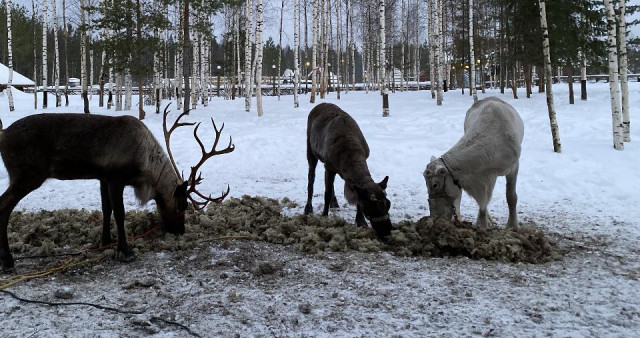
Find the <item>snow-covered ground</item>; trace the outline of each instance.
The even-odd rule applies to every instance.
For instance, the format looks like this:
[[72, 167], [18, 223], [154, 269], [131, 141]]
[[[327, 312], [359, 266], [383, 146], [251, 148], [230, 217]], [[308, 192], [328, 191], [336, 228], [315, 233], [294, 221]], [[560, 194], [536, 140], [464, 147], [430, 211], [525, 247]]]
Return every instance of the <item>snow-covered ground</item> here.
[[[172, 254], [138, 258], [157, 261], [154, 266], [109, 264], [111, 271], [95, 270], [99, 278], [88, 278], [83, 289], [93, 293], [85, 299], [97, 299], [104, 293], [121, 300], [132, 297], [121, 287], [130, 268], [141, 274], [157, 274], [163, 286], [187, 298], [197, 293], [200, 298], [159, 304], [150, 294], [134, 301], [172, 310], [195, 331], [205, 335], [316, 335], [383, 336], [396, 334], [412, 336], [463, 335], [536, 336], [546, 334], [565, 336], [631, 336], [640, 330], [639, 268], [640, 220], [640, 133], [632, 122], [631, 143], [626, 143], [624, 152], [613, 150], [609, 89], [607, 83], [589, 83], [589, 100], [569, 105], [566, 84], [553, 86], [563, 153], [553, 153], [545, 95], [537, 93], [527, 100], [521, 88], [519, 101], [491, 89], [478, 97], [496, 95], [513, 105], [526, 123], [518, 184], [520, 221], [584, 243], [582, 251], [568, 254], [563, 261], [537, 266], [472, 261], [465, 259], [408, 259], [385, 254], [329, 254], [322, 258], [304, 255], [287, 248], [256, 243], [241, 243], [235, 252], [213, 245], [208, 252], [200, 252], [212, 263], [189, 276], [165, 277], [161, 270], [170, 265]], [[237, 148], [233, 153], [213, 158], [203, 168], [202, 191], [216, 194], [231, 185], [231, 196], [258, 195], [280, 199], [286, 196], [300, 205], [290, 213], [301, 213], [306, 199], [307, 168], [305, 142], [306, 116], [313, 106], [303, 94], [298, 109], [293, 108], [293, 96], [264, 97], [264, 117], [257, 117], [255, 102], [250, 113], [244, 112], [244, 100], [213, 99], [207, 108], [200, 106], [188, 116], [188, 121], [203, 121], [199, 131], [205, 143], [214, 139], [209, 117], [213, 117], [218, 125], [225, 123], [222, 144], [231, 135]], [[390, 95], [391, 117], [381, 118], [381, 96], [375, 92], [343, 92], [340, 101], [333, 92], [323, 102], [336, 103], [357, 120], [372, 150], [368, 164], [375, 181], [390, 176], [387, 192], [392, 203], [391, 216], [394, 222], [428, 216], [427, 193], [422, 173], [431, 155], [439, 156], [455, 143], [462, 134], [464, 116], [473, 99], [454, 90], [444, 94], [444, 106], [438, 108], [428, 92], [398, 92]], [[9, 335], [89, 335], [93, 333], [104, 336], [129, 335], [130, 321], [114, 314], [104, 315], [98, 310], [47, 309], [20, 303], [2, 296], [0, 327], [9, 328]], [[100, 195], [97, 181], [50, 181], [21, 201], [16, 210], [72, 208], [100, 209]], [[230, 267], [222, 273], [215, 261], [224, 261], [228, 255], [239, 255], [238, 250], [253, 250], [258, 258], [286, 260], [283, 280], [269, 282], [255, 277], [219, 280], [216, 273], [242, 274]], [[174, 133], [172, 148], [179, 166], [185, 170], [199, 159], [200, 152], [187, 127]], [[5, 95], [0, 93], [0, 117], [5, 127], [20, 118], [43, 110], [33, 111], [33, 95], [14, 93], [17, 111], [9, 113]], [[489, 210], [501, 227], [506, 223], [505, 181], [502, 177], [497, 184]], [[33, 297], [64, 284], [64, 277], [44, 283], [26, 283], [11, 289]], [[638, 120], [640, 109], [640, 83], [632, 82], [630, 86], [630, 120]], [[162, 139], [162, 118], [148, 106], [145, 122], [158, 139]], [[321, 211], [324, 169], [319, 165], [315, 187], [314, 208]], [[472, 199], [464, 195], [461, 210], [466, 219], [474, 219], [478, 207]], [[45, 112], [82, 112], [81, 100], [73, 95], [71, 108], [48, 108]], [[16, 320], [22, 311], [29, 311], [29, 320], [43, 326], [31, 331]], [[205, 302], [224, 302], [225, 316], [209, 308], [198, 312]], [[97, 107], [97, 98], [92, 97], [92, 113], [110, 115], [125, 113]], [[346, 206], [337, 211], [345, 220], [354, 221], [355, 208]], [[130, 188], [125, 195], [126, 209], [139, 208]], [[310, 313], [298, 310], [298, 304], [306, 299], [315, 302]], [[0, 166], [0, 191], [8, 186], [7, 172]], [[178, 336], [185, 334], [167, 326], [159, 335]], [[341, 206], [344, 200], [339, 177], [335, 188]], [[241, 300], [229, 300], [231, 290], [244, 295]], [[91, 323], [81, 327], [73, 322], [80, 319]], [[202, 298], [201, 291], [210, 294], [211, 299]], [[195, 305], [199, 315], [189, 313]], [[127, 114], [137, 116], [137, 107]]]

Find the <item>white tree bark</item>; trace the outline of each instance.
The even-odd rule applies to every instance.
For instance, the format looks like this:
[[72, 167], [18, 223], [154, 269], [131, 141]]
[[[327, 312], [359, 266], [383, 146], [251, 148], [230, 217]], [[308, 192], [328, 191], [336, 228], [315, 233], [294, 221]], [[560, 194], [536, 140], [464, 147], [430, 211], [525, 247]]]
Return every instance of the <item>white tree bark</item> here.
[[258, 115], [259, 117], [263, 115], [262, 97], [261, 85], [262, 83], [262, 74], [263, 52], [263, 4], [262, 0], [257, 0], [257, 6], [256, 11], [257, 15], [256, 38], [257, 47], [256, 64], [256, 102]]
[[611, 0], [604, 0], [604, 2], [607, 18], [608, 37], [607, 41], [609, 50], [609, 77], [610, 93], [612, 116], [613, 142], [614, 149], [623, 151], [624, 147], [623, 133], [624, 129], [621, 113], [620, 104], [620, 89], [618, 81], [619, 74], [618, 71], [618, 59], [616, 35], [616, 20], [613, 3]]
[[581, 61], [581, 100], [587, 101], [587, 91], [586, 87], [587, 79], [587, 62], [586, 57], [584, 52], [582, 52]]
[[474, 36], [473, 17], [474, 13], [473, 6], [473, 0], [469, 0], [469, 38], [470, 60], [470, 87], [471, 93], [473, 97], [474, 102], [477, 102], [478, 100], [476, 88], [476, 78], [475, 69], [476, 65], [474, 45]]
[[[125, 94], [124, 103], [124, 109], [128, 111], [131, 109], [132, 103], [132, 86], [133, 88], [132, 77], [131, 72], [129, 68], [126, 68], [126, 73], [124, 77]], [[144, 84], [138, 84], [138, 91], [142, 91], [144, 86], [142, 85]], [[144, 103], [143, 102], [139, 102], [139, 104], [143, 105]], [[142, 97], [142, 95], [139, 96]]]
[[547, 103], [549, 115], [554, 152], [561, 153], [562, 149], [560, 140], [559, 129], [557, 122], [552, 90], [552, 70], [550, 56], [550, 49], [546, 16], [546, 0], [538, 0], [540, 16], [541, 28], [543, 32], [543, 49], [545, 69], [546, 76], [545, 76], [547, 100]]
[[284, 9], [285, 3], [284, 5], [284, 0], [282, 0], [281, 3], [281, 9], [279, 35], [278, 56], [278, 60], [276, 76], [277, 86], [277, 92], [278, 100], [280, 100], [280, 80], [279, 80], [281, 76], [282, 50], [282, 39], [283, 27]]
[[47, 76], [48, 72], [47, 51], [47, 41], [48, 21], [47, 4], [47, 0], [43, 0], [43, 7], [42, 14], [43, 26], [42, 49], [42, 75], [43, 97], [43, 109], [47, 108], [48, 102], [48, 91]]
[[387, 65], [386, 54], [385, 31], [385, 0], [379, 0], [380, 26], [380, 63], [379, 67], [381, 68], [381, 93], [383, 101], [382, 117], [389, 117], [389, 107], [387, 85]]
[[441, 2], [440, 0], [435, 0], [433, 7], [433, 13], [434, 49], [433, 47], [434, 54], [433, 58], [434, 62], [435, 72], [435, 87], [433, 83], [432, 84], [435, 88], [436, 94], [437, 106], [441, 106], [443, 101], [442, 84], [442, 71], [441, 48], [442, 30], [442, 26], [440, 22], [442, 9]]
[[14, 103], [11, 88], [12, 88], [13, 72], [12, 40], [11, 12], [11, 0], [6, 0], [7, 26], [7, 42], [8, 62], [8, 66], [7, 64], [9, 70], [7, 86], [7, 96], [9, 104], [9, 110], [10, 112], [14, 111]]
[[[153, 74], [153, 81], [154, 79], [153, 88], [154, 89], [153, 96], [154, 100], [153, 101], [155, 105], [155, 113], [158, 114], [160, 113], [160, 59], [159, 55], [160, 51], [156, 50], [154, 51]], [[155, 0], [153, 1], [154, 11], [159, 13], [160, 9], [159, 1]], [[158, 28], [154, 28], [154, 37], [156, 40], [160, 39], [160, 33]]]
[[57, 0], [52, 0], [52, 13], [53, 23], [54, 45], [54, 50], [55, 66], [54, 79], [56, 103], [56, 107], [61, 106], [61, 99], [59, 91], [60, 77], [60, 61], [59, 48], [58, 37], [57, 30], [58, 32], [57, 11]]
[[436, 98], [435, 84], [436, 70], [435, 61], [436, 49], [436, 45], [434, 36], [436, 35], [434, 21], [435, 16], [434, 11], [435, 11], [434, 7], [437, 0], [428, 0], [427, 3], [428, 29], [429, 60], [429, 74], [431, 98], [434, 99]]
[[333, 85], [337, 92], [336, 98], [339, 100], [340, 99], [342, 78], [341, 74], [342, 52], [342, 36], [341, 8], [341, 0], [335, 0], [336, 16], [336, 24], [337, 28], [336, 35], [336, 47], [337, 51], [336, 64], [336, 83]]
[[183, 51], [183, 41], [184, 37], [183, 30], [183, 11], [184, 2], [180, 0], [176, 2], [177, 17], [176, 21], [178, 21], [177, 34], [178, 38], [178, 45], [176, 49], [176, 67], [174, 83], [175, 82], [176, 97], [177, 107], [178, 111], [182, 111], [183, 101], [182, 97], [183, 95], [183, 64], [184, 60]]
[[351, 4], [350, 0], [347, 0], [347, 7], [348, 5], [347, 14], [349, 20], [350, 40], [349, 44], [350, 48], [350, 53], [349, 51], [350, 56], [351, 74], [351, 78], [350, 82], [353, 90], [355, 90], [355, 46], [354, 32], [353, 23], [353, 14], [351, 10]]
[[405, 70], [405, 51], [406, 45], [407, 29], [408, 17], [405, 16], [406, 10], [406, 0], [402, 0], [401, 5], [401, 16], [400, 14], [402, 30], [401, 31], [401, 57], [400, 70], [401, 74], [400, 85], [400, 90], [403, 91], [405, 90], [405, 76], [406, 78]]
[[251, 50], [253, 33], [252, 29], [253, 15], [252, 0], [246, 0], [245, 14], [246, 18], [245, 27], [246, 27], [245, 34], [245, 81], [244, 87], [245, 91], [245, 109], [248, 113], [250, 111], [252, 94], [251, 86], [252, 82], [252, 72], [251, 74], [252, 66], [251, 68], [252, 55]]
[[620, 50], [618, 57], [620, 61], [621, 101], [623, 132], [623, 142], [630, 142], [630, 125], [629, 102], [628, 79], [628, 71], [626, 33], [626, 4], [625, 0], [619, 0], [618, 35]]
[[[34, 110], [37, 110], [37, 104], [38, 100], [37, 95], [38, 92], [37, 87], [37, 70], [38, 66], [37, 61], [37, 52], [36, 45], [35, 41], [37, 40], [37, 31], [34, 24], [33, 37], [33, 78], [35, 86], [34, 91]], [[36, 22], [36, 13], [35, 0], [32, 0], [32, 22]]]
[[299, 64], [299, 50], [300, 46], [299, 31], [299, 19], [300, 15], [299, 10], [299, 0], [294, 0], [294, 80], [294, 109], [299, 107], [298, 95], [299, 85], [299, 71], [300, 73]]
[[311, 73], [312, 79], [310, 101], [311, 105], [315, 103], [317, 80], [317, 57], [318, 47], [317, 49], [318, 41], [318, 18], [317, 20], [318, 12], [319, 0], [312, 0], [312, 58]]

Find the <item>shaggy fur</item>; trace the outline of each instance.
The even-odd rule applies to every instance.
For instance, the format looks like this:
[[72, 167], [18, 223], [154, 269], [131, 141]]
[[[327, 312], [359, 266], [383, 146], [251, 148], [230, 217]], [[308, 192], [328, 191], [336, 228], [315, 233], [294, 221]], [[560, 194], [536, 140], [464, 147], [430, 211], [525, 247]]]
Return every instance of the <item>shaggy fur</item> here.
[[495, 97], [490, 97], [477, 102], [467, 111], [464, 126], [464, 135], [454, 146], [439, 158], [432, 157], [424, 173], [430, 196], [443, 192], [452, 200], [458, 217], [460, 216], [460, 210], [461, 188], [476, 200], [479, 206], [479, 211], [476, 225], [485, 226], [491, 222], [487, 209], [498, 176], [506, 176], [507, 186], [506, 192], [509, 209], [509, 219], [507, 225], [511, 227], [518, 226], [516, 207], [517, 202], [516, 185], [522, 141], [524, 136], [524, 125], [522, 119], [512, 106]]

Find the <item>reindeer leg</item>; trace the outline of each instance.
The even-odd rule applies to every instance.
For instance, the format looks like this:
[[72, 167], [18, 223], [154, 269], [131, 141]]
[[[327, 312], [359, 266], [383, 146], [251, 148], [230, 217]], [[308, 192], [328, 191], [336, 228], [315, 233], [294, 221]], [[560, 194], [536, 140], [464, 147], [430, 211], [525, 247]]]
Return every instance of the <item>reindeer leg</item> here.
[[335, 200], [334, 189], [334, 183], [336, 174], [337, 173], [329, 169], [325, 164], [325, 191], [324, 202], [325, 202], [323, 211], [322, 215], [327, 216], [333, 200]]
[[111, 218], [112, 211], [112, 207], [109, 195], [108, 185], [105, 180], [100, 180], [100, 187], [102, 207], [103, 217], [103, 229], [101, 239], [101, 246], [104, 247], [111, 244], [110, 222]]
[[308, 180], [308, 197], [304, 212], [305, 215], [312, 214], [313, 212], [312, 202], [314, 182], [315, 180], [315, 172], [318, 161], [318, 158], [313, 155], [309, 149], [307, 151], [307, 157], [309, 165]]
[[38, 178], [30, 177], [30, 181], [18, 180], [13, 181], [8, 188], [0, 197], [0, 259], [2, 262], [2, 273], [9, 273], [14, 272], [14, 262], [9, 248], [7, 231], [9, 218], [11, 213], [20, 200], [37, 188], [44, 182], [44, 179], [40, 180]]
[[357, 203], [356, 206], [357, 210], [356, 215], [356, 220], [355, 218], [356, 224], [356, 226], [361, 227], [366, 227], [368, 226], [363, 213], [362, 214], [361, 208], [359, 203]]
[[117, 255], [118, 260], [125, 262], [130, 262], [135, 260], [135, 256], [128, 246], [126, 240], [126, 235], [124, 225], [124, 218], [125, 214], [124, 210], [123, 197], [124, 184], [117, 182], [110, 181], [108, 184], [108, 192], [115, 220], [116, 221], [118, 238]]
[[492, 225], [492, 221], [489, 215], [487, 208], [490, 201], [497, 177], [498, 176], [493, 175], [486, 178], [486, 187], [484, 191], [480, 193], [480, 198], [477, 198], [476, 200], [479, 206], [479, 210], [476, 225], [480, 227], [484, 227]]
[[507, 227], [517, 228], [519, 224], [516, 210], [517, 202], [517, 198], [516, 187], [518, 170], [518, 166], [516, 166], [515, 170], [511, 173], [506, 176], [506, 195], [508, 206], [509, 212], [509, 216], [507, 224]]

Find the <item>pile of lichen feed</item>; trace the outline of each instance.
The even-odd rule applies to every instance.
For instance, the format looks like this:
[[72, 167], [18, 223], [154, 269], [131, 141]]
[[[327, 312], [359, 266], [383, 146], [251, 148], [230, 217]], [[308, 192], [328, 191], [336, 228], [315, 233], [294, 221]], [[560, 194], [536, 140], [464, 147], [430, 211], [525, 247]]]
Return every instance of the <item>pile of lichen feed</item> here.
[[[561, 253], [556, 243], [548, 238], [542, 230], [528, 226], [521, 226], [516, 229], [498, 227], [476, 228], [467, 223], [460, 224], [424, 217], [416, 222], [404, 221], [397, 223], [387, 242], [380, 241], [370, 228], [358, 228], [341, 218], [333, 216], [304, 215], [284, 216], [283, 210], [294, 205], [286, 198], [280, 202], [269, 198], [244, 196], [240, 198], [229, 198], [222, 203], [211, 205], [206, 211], [198, 212], [191, 210], [186, 215], [186, 233], [180, 237], [158, 231], [135, 241], [130, 239], [129, 244], [135, 252], [169, 250], [178, 252], [192, 248], [201, 243], [223, 239], [247, 239], [294, 246], [303, 252], [342, 251], [353, 250], [365, 252], [389, 251], [402, 256], [442, 257], [457, 256], [506, 262], [543, 263], [561, 258]], [[13, 212], [9, 224], [9, 239], [11, 251], [17, 256], [46, 255], [77, 251], [99, 245], [102, 228], [102, 214], [98, 211], [63, 209], [35, 213]], [[157, 213], [145, 211], [131, 211], [126, 214], [125, 223], [128, 238], [146, 232], [159, 224]], [[117, 239], [115, 225], [112, 224], [112, 239]]]

